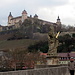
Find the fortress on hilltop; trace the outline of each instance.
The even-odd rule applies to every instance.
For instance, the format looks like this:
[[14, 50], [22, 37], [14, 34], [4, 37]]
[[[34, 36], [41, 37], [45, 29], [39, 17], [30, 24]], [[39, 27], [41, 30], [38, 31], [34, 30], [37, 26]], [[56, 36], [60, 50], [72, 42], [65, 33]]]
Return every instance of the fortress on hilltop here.
[[11, 11], [9, 14], [8, 18], [8, 22], [7, 26], [4, 26], [0, 25], [0, 32], [3, 31], [14, 29], [20, 28], [20, 27], [22, 24], [26, 19], [31, 19], [34, 23], [34, 19], [37, 19], [40, 24], [43, 25], [47, 25], [45, 24], [57, 26], [61, 26], [61, 24], [59, 16], [58, 17], [57, 22], [55, 23], [46, 21], [39, 19], [37, 14], [35, 14], [32, 18], [32, 15], [28, 16], [27, 11], [25, 10], [23, 11], [22, 12], [21, 16], [13, 17]]
[[14, 17], [12, 16], [11, 11], [8, 17], [8, 26], [10, 26], [14, 25], [19, 22], [24, 22], [24, 20], [28, 18], [27, 13], [25, 10], [22, 12], [22, 16]]

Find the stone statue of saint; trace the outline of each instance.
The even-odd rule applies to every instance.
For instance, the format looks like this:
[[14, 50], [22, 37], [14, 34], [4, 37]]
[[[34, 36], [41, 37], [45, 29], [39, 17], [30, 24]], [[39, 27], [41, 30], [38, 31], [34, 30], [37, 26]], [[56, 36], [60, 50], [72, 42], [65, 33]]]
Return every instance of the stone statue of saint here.
[[54, 27], [52, 26], [50, 26], [50, 30], [48, 34], [48, 41], [49, 47], [48, 54], [51, 55], [57, 55], [57, 53], [58, 41], [57, 39], [60, 32], [57, 33], [57, 36], [54, 31]]

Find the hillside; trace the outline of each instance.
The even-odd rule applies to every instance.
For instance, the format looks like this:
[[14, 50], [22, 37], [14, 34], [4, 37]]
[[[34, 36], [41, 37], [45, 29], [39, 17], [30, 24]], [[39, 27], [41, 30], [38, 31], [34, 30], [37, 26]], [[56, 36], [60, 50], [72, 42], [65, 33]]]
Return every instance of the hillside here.
[[2, 40], [6, 40], [10, 37], [13, 36], [13, 33], [10, 34], [0, 35], [0, 42]]
[[0, 41], [0, 50], [4, 49], [8, 49], [21, 48], [22, 47], [27, 48], [27, 47], [35, 42], [35, 40], [25, 39], [21, 39], [23, 40], [18, 40], [6, 41], [7, 40]]
[[[24, 36], [18, 30], [12, 30], [7, 32], [0, 32], [0, 50], [3, 50], [3, 49], [15, 49], [15, 48], [22, 48], [23, 47], [23, 48], [27, 48], [29, 45], [32, 45], [33, 43], [36, 42], [36, 40], [47, 40], [47, 34], [42, 34], [42, 33], [33, 33], [33, 39], [23, 39], [23, 38], [22, 39], [18, 39], [19, 37]], [[14, 37], [15, 39], [14, 40], [8, 40], [9, 38], [13, 38]], [[15, 35], [15, 36], [14, 36]], [[34, 39], [34, 40], [33, 40]]]

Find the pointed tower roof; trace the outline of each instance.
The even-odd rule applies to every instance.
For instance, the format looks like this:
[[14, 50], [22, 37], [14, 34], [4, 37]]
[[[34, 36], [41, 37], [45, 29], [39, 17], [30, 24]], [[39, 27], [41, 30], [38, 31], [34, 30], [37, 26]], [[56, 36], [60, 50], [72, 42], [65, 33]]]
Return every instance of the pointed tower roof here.
[[27, 11], [25, 10], [21, 13], [23, 14], [27, 14]]
[[9, 16], [12, 16], [11, 12], [10, 11]]

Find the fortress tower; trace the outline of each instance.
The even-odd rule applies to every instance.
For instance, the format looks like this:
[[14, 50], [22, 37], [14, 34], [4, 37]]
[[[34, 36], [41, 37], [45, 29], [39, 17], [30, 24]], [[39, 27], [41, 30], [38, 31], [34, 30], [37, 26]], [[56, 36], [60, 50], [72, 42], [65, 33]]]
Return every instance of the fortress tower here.
[[27, 20], [27, 13], [25, 9], [22, 13], [22, 21], [23, 23], [26, 18]]
[[24, 11], [23, 11], [21, 16], [13, 17], [10, 11], [10, 14], [9, 12], [8, 21], [8, 26], [11, 26], [16, 24], [20, 22], [24, 22], [24, 20], [28, 18], [27, 15], [27, 13], [25, 9]]
[[36, 14], [35, 13], [34, 18], [38, 19], [38, 15]]
[[8, 23], [9, 27], [11, 24], [11, 20], [13, 17], [10, 11], [8, 18]]

